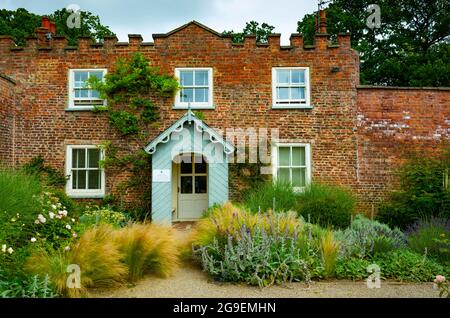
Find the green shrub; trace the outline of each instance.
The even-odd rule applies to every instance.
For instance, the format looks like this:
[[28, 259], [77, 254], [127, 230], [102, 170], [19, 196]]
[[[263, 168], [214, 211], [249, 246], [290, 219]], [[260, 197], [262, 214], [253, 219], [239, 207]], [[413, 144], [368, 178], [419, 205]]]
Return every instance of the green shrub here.
[[296, 196], [291, 185], [290, 184], [277, 181], [278, 182], [268, 182], [262, 183], [255, 187], [254, 190], [250, 190], [247, 194], [244, 200], [244, 204], [249, 208], [252, 213], [257, 213], [258, 211], [265, 212], [274, 208], [276, 212], [292, 210], [296, 204]]
[[344, 230], [337, 231], [335, 235], [340, 243], [341, 248], [340, 253], [343, 258], [352, 258], [350, 257], [365, 258], [370, 257], [378, 253], [385, 253], [392, 250], [406, 246], [406, 237], [398, 228], [392, 229], [388, 226], [377, 221], [369, 219], [361, 215], [357, 215], [350, 227]]
[[356, 258], [342, 259], [342, 258], [337, 261], [336, 266], [335, 272], [336, 274], [336, 278], [341, 279], [345, 279], [360, 280], [364, 279], [368, 277], [367, 267], [372, 263], [366, 259]]
[[351, 220], [351, 215], [353, 214], [356, 201], [351, 192], [341, 187], [337, 186], [321, 184], [310, 184], [302, 193], [299, 193], [297, 202], [296, 209], [300, 215], [307, 219], [309, 215], [313, 223], [317, 223], [325, 227], [330, 226], [341, 228], [343, 228], [349, 225]]
[[374, 258], [374, 262], [381, 268], [381, 277], [387, 279], [393, 279], [401, 281], [432, 282], [437, 275], [449, 275], [449, 267], [446, 268], [433, 260], [428, 258], [423, 255], [407, 250], [397, 250], [384, 254], [379, 254]]
[[128, 216], [124, 213], [112, 210], [108, 207], [89, 206], [85, 210], [80, 217], [80, 222], [86, 227], [93, 225], [104, 224], [108, 224], [114, 227], [122, 227], [126, 225], [130, 220]]
[[410, 158], [398, 171], [398, 176], [401, 183], [398, 191], [392, 192], [389, 199], [383, 203], [377, 215], [377, 217], [381, 222], [404, 229], [419, 219], [434, 216], [438, 216], [446, 218], [450, 218], [450, 188], [448, 182], [448, 176], [450, 157], [450, 147], [439, 156], [425, 157], [421, 153]]
[[300, 258], [300, 251], [296, 244], [295, 238], [284, 235], [273, 236], [269, 235], [263, 227], [259, 225], [252, 234], [247, 228], [242, 227], [239, 238], [230, 235], [226, 243], [221, 243], [215, 239], [212, 244], [197, 248], [193, 255], [202, 263], [203, 269], [216, 279], [221, 281], [236, 282], [245, 282], [251, 285], [258, 285], [262, 287], [289, 282], [295, 280], [302, 280], [309, 281], [311, 274], [306, 262]]
[[446, 243], [442, 238], [450, 237], [450, 220], [441, 218], [431, 217], [427, 219], [417, 221], [414, 225], [409, 227], [406, 232], [408, 236], [408, 244], [411, 249], [418, 253], [424, 253], [426, 248], [427, 255], [428, 255], [444, 263], [450, 261], [450, 244]]
[[3, 275], [0, 268], [0, 298], [54, 298], [58, 296], [49, 278], [47, 274], [42, 277], [37, 275], [31, 276], [21, 276], [7, 277]]
[[53, 187], [64, 187], [66, 183], [67, 178], [64, 172], [51, 167], [44, 164], [44, 159], [40, 156], [31, 159], [28, 163], [23, 166], [23, 171], [30, 175], [36, 176], [44, 184]]

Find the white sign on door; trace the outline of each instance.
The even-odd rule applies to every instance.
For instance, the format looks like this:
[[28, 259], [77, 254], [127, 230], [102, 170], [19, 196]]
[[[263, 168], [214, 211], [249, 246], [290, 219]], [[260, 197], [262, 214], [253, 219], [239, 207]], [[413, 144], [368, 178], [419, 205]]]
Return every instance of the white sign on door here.
[[170, 182], [171, 180], [171, 170], [169, 169], [154, 169], [152, 175], [153, 182]]

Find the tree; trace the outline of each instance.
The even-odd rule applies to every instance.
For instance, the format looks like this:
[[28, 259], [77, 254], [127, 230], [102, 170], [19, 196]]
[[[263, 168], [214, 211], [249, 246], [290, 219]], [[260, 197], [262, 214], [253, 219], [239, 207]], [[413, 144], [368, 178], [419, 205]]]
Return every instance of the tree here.
[[271, 34], [275, 27], [271, 26], [266, 23], [259, 24], [259, 23], [255, 21], [251, 21], [246, 23], [246, 25], [242, 32], [236, 34], [233, 30], [229, 31], [224, 31], [222, 34], [232, 36], [233, 43], [243, 43], [246, 35], [255, 35], [258, 43], [268, 43], [268, 35]]
[[[47, 15], [51, 20], [55, 22], [57, 35], [63, 35], [67, 37], [69, 45], [76, 45], [79, 36], [90, 36], [100, 42], [105, 36], [114, 35], [114, 33], [108, 27], [101, 24], [99, 17], [87, 11], [80, 11], [80, 17], [81, 21], [80, 28], [69, 28], [67, 25], [67, 19], [71, 13], [64, 8]], [[4, 9], [0, 10], [0, 35], [11, 35], [18, 45], [25, 45], [25, 37], [33, 34], [35, 28], [41, 26], [41, 16], [30, 12], [23, 8], [20, 8], [16, 10], [8, 10]]]
[[[369, 29], [365, 22], [371, 13], [366, 10], [373, 1], [369, 0], [334, 0], [327, 9], [327, 31], [333, 37], [342, 32], [352, 32], [351, 46], [360, 53], [361, 65], [361, 83], [366, 84], [400, 86], [450, 86], [450, 77], [449, 73], [450, 65], [450, 3], [446, 0], [380, 0], [376, 2], [381, 8], [381, 27]], [[298, 24], [298, 31], [304, 34], [306, 44], [313, 41], [315, 18], [315, 14], [307, 14]]]

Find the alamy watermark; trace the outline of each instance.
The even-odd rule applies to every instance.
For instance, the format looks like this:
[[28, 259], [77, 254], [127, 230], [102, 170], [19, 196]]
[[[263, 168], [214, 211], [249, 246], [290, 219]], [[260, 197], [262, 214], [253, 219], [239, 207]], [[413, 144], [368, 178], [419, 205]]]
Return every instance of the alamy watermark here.
[[375, 4], [371, 4], [367, 7], [366, 12], [372, 13], [367, 17], [366, 22], [366, 24], [368, 28], [372, 29], [381, 27], [381, 10], [379, 5]]
[[69, 29], [78, 28], [82, 27], [81, 26], [81, 8], [79, 5], [75, 4], [71, 4], [66, 7], [67, 11], [72, 13], [67, 17], [66, 24]]

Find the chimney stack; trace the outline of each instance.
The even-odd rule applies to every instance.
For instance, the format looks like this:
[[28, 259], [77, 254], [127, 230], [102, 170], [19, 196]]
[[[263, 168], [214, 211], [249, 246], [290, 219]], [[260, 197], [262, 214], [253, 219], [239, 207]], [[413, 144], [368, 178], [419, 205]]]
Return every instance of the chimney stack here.
[[326, 34], [327, 32], [326, 10], [324, 9], [320, 9], [317, 14], [315, 20], [315, 33], [322, 34]]
[[49, 45], [52, 39], [56, 34], [56, 24], [49, 19], [48, 17], [44, 16], [42, 16], [41, 25], [41, 27], [39, 27], [35, 28], [35, 33], [38, 39], [38, 45], [41, 46], [45, 46]]

